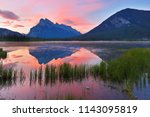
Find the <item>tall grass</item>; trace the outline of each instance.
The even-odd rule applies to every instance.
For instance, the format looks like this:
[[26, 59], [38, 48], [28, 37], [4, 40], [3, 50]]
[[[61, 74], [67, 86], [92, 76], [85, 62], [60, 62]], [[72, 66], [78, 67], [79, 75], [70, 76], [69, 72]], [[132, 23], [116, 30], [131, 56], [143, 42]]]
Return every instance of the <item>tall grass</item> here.
[[112, 80], [120, 82], [128, 80], [140, 81], [139, 80], [143, 74], [148, 73], [149, 76], [150, 74], [150, 59], [149, 61], [150, 55], [150, 49], [146, 49], [139, 48], [135, 49], [130, 50], [120, 57], [115, 60], [108, 62], [108, 75], [109, 75], [108, 77]]
[[[7, 52], [2, 49], [4, 48], [0, 48], [0, 85], [6, 86], [9, 85], [15, 84], [16, 86], [17, 77], [18, 77], [21, 79], [19, 80], [21, 84], [23, 84], [25, 79], [25, 75], [23, 70], [21, 68], [20, 72], [19, 70], [14, 70], [11, 68], [7, 68], [3, 66], [3, 59], [7, 58]], [[16, 75], [19, 74], [18, 76]]]
[[21, 68], [19, 74], [20, 80], [20, 84], [22, 84], [23, 86], [25, 79], [25, 75], [23, 70]]
[[73, 66], [69, 64], [65, 63], [66, 64], [61, 65], [59, 69], [59, 70], [58, 74], [59, 72], [59, 77], [62, 78], [62, 81], [67, 82], [69, 82], [74, 80], [78, 80], [82, 81], [85, 77], [86, 79], [89, 73], [90, 73], [89, 68], [88, 66], [84, 65], [75, 65]]
[[[100, 75], [102, 79], [106, 79], [112, 82], [113, 83], [118, 83], [121, 85], [123, 84], [125, 88], [125, 89], [130, 95], [133, 94], [133, 87], [136, 86], [137, 88], [146, 86], [146, 81], [150, 79], [150, 59], [149, 61], [150, 55], [150, 50], [149, 48], [143, 49], [145, 48], [135, 48], [137, 49], [132, 49], [127, 52], [118, 58], [114, 60], [110, 61], [108, 61], [107, 69], [102, 65], [100, 66], [104, 74], [100, 74]], [[105, 76], [105, 69], [107, 70]]]
[[30, 77], [29, 75], [30, 81], [30, 86], [32, 86], [32, 84], [36, 84], [38, 75], [38, 73], [39, 75], [38, 70], [31, 70], [30, 73]]
[[41, 87], [42, 83], [43, 71], [42, 67], [41, 65], [38, 71], [38, 82]]
[[16, 78], [16, 71], [15, 71], [11, 68], [4, 68], [2, 64], [0, 62], [0, 85], [3, 86], [10, 86], [14, 84], [15, 84]]
[[[61, 65], [56, 67], [57, 66], [51, 65], [46, 65], [45, 69], [43, 69], [40, 67], [41, 68], [34, 73], [38, 74], [38, 78], [39, 82], [41, 78], [42, 79], [44, 77], [43, 81], [44, 81], [46, 86], [47, 85], [50, 83], [53, 83], [51, 84], [55, 83], [58, 78], [59, 78], [59, 81], [62, 82], [71, 82], [75, 80], [80, 80], [80, 81], [85, 78], [89, 76], [87, 75], [91, 72], [88, 71], [90, 71], [89, 67], [85, 66], [87, 65], [82, 65], [76, 66], [78, 65], [73, 66], [69, 64], [65, 63]], [[34, 78], [35, 80], [35, 77], [33, 77], [33, 73], [34, 74], [32, 70], [30, 73], [30, 80], [31, 82]], [[45, 73], [43, 76], [43, 72]]]
[[60, 69], [55, 66], [51, 65], [46, 65], [45, 70], [45, 85], [48, 85], [50, 81], [51, 85], [52, 83], [53, 85], [58, 77], [58, 69]]

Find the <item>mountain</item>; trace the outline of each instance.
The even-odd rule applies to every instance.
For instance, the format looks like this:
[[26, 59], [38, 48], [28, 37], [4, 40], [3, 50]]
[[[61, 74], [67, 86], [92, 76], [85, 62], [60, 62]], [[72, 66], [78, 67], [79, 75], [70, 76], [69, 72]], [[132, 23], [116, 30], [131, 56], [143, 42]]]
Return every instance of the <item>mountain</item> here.
[[31, 39], [27, 37], [25, 37], [27, 36], [18, 32], [12, 31], [8, 29], [2, 28], [0, 28], [0, 41], [28, 41]]
[[90, 40], [146, 40], [150, 39], [150, 11], [139, 10], [127, 8], [127, 9], [122, 10], [113, 15], [107, 19], [98, 26], [87, 33], [81, 36], [80, 38]]
[[13, 36], [21, 36], [23, 35], [17, 32], [12, 31], [4, 28], [0, 28], [0, 37]]
[[28, 35], [29, 37], [36, 38], [41, 38], [43, 39], [54, 38], [52, 39], [57, 38], [65, 38], [77, 36], [81, 35], [81, 33], [69, 26], [67, 26], [63, 24], [57, 24], [59, 23], [54, 24], [54, 23], [47, 19], [41, 19], [37, 25], [30, 29], [30, 31]]

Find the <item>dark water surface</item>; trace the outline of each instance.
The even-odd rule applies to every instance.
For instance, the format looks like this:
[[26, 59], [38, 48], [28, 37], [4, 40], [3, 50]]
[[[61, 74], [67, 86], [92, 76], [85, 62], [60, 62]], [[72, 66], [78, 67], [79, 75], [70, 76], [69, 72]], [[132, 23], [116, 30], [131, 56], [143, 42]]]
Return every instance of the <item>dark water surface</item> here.
[[[28, 78], [26, 78], [25, 82], [20, 84], [19, 82], [15, 84], [11, 85], [4, 86], [0, 83], [0, 99], [130, 99], [127, 94], [124, 93], [117, 89], [109, 87], [106, 83], [102, 81], [98, 78], [97, 79], [90, 77], [88, 78], [83, 78], [83, 80], [74, 80], [66, 82], [61, 82], [59, 78], [54, 81], [56, 82], [50, 81], [48, 85], [44, 85], [44, 80], [40, 85], [37, 80], [37, 82], [31, 84], [31, 83]], [[150, 42], [130, 42], [126, 41], [122, 42], [116, 41], [115, 42], [109, 41], [105, 42], [103, 41], [100, 41], [96, 42], [0, 42], [0, 48], [4, 48], [4, 50], [10, 51], [27, 48], [30, 50], [30, 54], [31, 54], [37, 58], [40, 63], [46, 63], [53, 59], [62, 58], [70, 55], [81, 48], [85, 48], [89, 50], [97, 55], [104, 60], [109, 60], [114, 59], [129, 49], [134, 48], [149, 48], [150, 46]], [[139, 99], [150, 99], [150, 85], [145, 85], [147, 86], [139, 90], [135, 89], [135, 94], [138, 98]]]

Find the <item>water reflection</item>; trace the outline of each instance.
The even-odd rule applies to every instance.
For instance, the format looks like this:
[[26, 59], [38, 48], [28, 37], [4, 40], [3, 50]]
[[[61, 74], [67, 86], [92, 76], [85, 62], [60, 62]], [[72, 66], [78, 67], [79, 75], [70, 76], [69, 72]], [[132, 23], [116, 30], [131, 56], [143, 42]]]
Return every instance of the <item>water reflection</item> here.
[[[123, 89], [121, 84], [108, 83], [107, 81], [101, 80], [96, 74], [93, 76], [89, 76], [88, 74], [84, 74], [84, 76], [79, 77], [73, 76], [75, 77], [66, 77], [65, 72], [62, 78], [55, 74], [46, 76], [44, 71], [42, 74], [42, 79], [40, 74], [38, 72], [42, 64], [42, 69], [46, 69], [45, 63], [49, 63], [49, 65], [54, 65], [58, 66], [66, 62], [73, 64], [74, 63], [91, 63], [90, 66], [95, 62], [95, 58], [99, 58], [98, 61], [102, 59], [107, 60], [114, 59], [125, 51], [130, 48], [141, 47], [150, 47], [150, 42], [41, 42], [33, 43], [35, 42], [25, 43], [5, 43], [1, 42], [0, 46], [9, 51], [9, 58], [4, 62], [6, 67], [12, 67], [15, 71], [19, 71], [15, 74], [16, 77], [8, 80], [4, 79], [0, 79], [0, 99], [128, 99], [128, 96], [120, 89]], [[148, 85], [149, 77], [148, 80], [140, 81], [133, 86], [135, 93], [134, 91], [135, 96], [138, 96], [138, 99], [150, 99], [150, 86]], [[80, 49], [80, 48], [84, 48], [82, 50], [88, 50], [82, 54], [82, 59], [76, 52], [81, 53]], [[92, 53], [90, 55], [86, 57], [86, 53]], [[56, 50], [65, 50], [58, 53]], [[48, 54], [47, 60], [43, 60], [47, 56], [47, 52]], [[21, 73], [21, 67], [24, 73]], [[24, 76], [22, 77], [18, 76], [21, 74]], [[92, 55], [93, 58], [89, 57]], [[42, 52], [44, 54], [39, 54]], [[142, 83], [142, 85], [138, 84]]]
[[[77, 51], [71, 55], [66, 57], [62, 58], [55, 59], [51, 61], [46, 65], [44, 64], [40, 64], [36, 58], [30, 54], [29, 50], [25, 49], [14, 51], [8, 53], [8, 58], [3, 61], [5, 67], [8, 68], [10, 67], [14, 69], [12, 70], [18, 71], [16, 77], [7, 79], [8, 80], [2, 79], [5, 81], [0, 81], [1, 90], [0, 91], [0, 98], [3, 99], [128, 99], [127, 95], [123, 93], [120, 93], [120, 91], [112, 89], [108, 87], [105, 87], [105, 83], [100, 80], [100, 78], [93, 78], [95, 77], [89, 75], [90, 72], [87, 70], [85, 65], [89, 66], [94, 65], [99, 63], [103, 60], [88, 50], [84, 48], [82, 48]], [[10, 88], [5, 88], [8, 87]]]

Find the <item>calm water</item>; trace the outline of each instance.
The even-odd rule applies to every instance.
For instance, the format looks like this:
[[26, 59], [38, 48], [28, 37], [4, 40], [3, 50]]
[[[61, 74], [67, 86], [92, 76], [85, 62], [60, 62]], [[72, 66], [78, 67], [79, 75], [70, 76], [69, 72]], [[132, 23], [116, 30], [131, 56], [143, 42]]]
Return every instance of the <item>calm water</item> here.
[[[56, 79], [52, 81], [49, 81], [49, 83], [45, 84], [43, 80], [42, 80], [40, 84], [38, 81], [34, 82], [30, 82], [29, 78], [26, 78], [24, 82], [19, 84], [19, 80], [16, 84], [2, 85], [0, 83], [0, 99], [71, 99], [125, 99], [129, 99], [129, 97], [118, 88], [113, 88], [98, 78], [88, 77], [89, 78], [78, 79], [74, 79], [70, 81], [63, 81], [60, 79]], [[18, 43], [12, 42], [0, 42], [0, 48], [3, 48], [9, 52], [14, 51], [20, 49], [28, 48], [30, 52], [30, 54], [37, 58], [40, 63], [44, 63], [45, 64], [51, 60], [68, 56], [75, 52], [81, 48], [85, 48], [89, 50], [97, 55], [104, 60], [109, 60], [114, 59], [119, 56], [126, 51], [131, 48], [136, 48], [140, 47], [149, 48], [150, 46], [150, 42], [119, 42], [115, 41], [117, 42], [25, 42], [27, 43], [21, 42], [16, 42]], [[141, 88], [140, 90], [138, 89], [134, 89], [135, 91], [134, 92], [138, 99], [150, 99], [150, 87], [147, 83], [146, 87]]]

